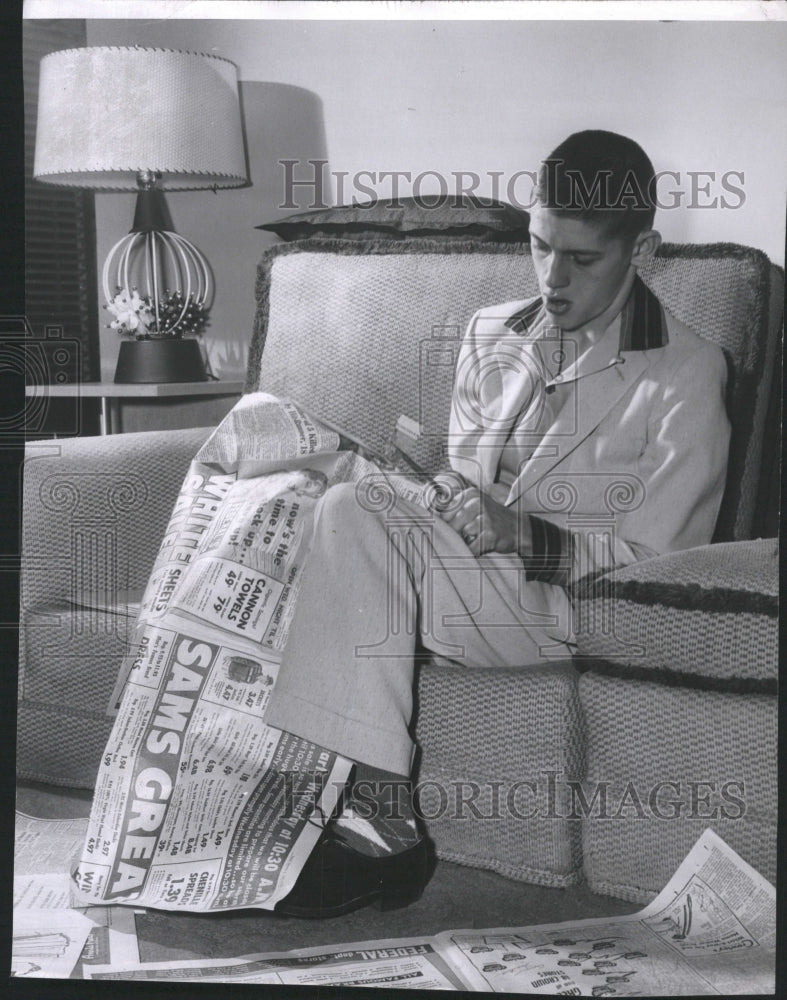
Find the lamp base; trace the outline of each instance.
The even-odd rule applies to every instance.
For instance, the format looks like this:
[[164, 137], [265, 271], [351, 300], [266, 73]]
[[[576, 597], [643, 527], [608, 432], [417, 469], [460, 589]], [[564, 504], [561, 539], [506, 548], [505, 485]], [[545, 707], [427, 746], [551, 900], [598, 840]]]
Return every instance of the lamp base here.
[[192, 339], [152, 339], [136, 341], [125, 341], [121, 344], [114, 379], [114, 383], [170, 383], [203, 381], [207, 379], [199, 343]]

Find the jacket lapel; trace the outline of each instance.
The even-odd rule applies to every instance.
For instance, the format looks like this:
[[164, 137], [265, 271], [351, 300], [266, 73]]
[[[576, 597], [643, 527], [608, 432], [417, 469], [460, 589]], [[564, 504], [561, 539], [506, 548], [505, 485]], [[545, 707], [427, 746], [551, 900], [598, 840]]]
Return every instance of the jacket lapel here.
[[[577, 448], [596, 428], [601, 421], [638, 380], [651, 362], [643, 353], [626, 356], [624, 364], [606, 369], [591, 377], [581, 379], [572, 385], [569, 395], [553, 423], [540, 438], [530, 458], [525, 461], [509, 493], [506, 503], [511, 503], [534, 485]], [[591, 350], [585, 355], [589, 365], [595, 352]], [[583, 363], [582, 369], [593, 370]]]
[[540, 361], [538, 341], [544, 333], [540, 329], [530, 344], [524, 344], [521, 336], [509, 333], [494, 344], [490, 356], [494, 363], [494, 376], [490, 371], [484, 379], [490, 400], [484, 414], [484, 429], [479, 438], [475, 456], [482, 468], [485, 488], [495, 481], [503, 448], [516, 425], [528, 421], [528, 414], [537, 407], [543, 388], [542, 377], [543, 365]]
[[[539, 300], [505, 320], [504, 329], [479, 339], [470, 366], [475, 383], [472, 403], [466, 402], [473, 414], [470, 428], [464, 427], [465, 419], [456, 415], [464, 406], [457, 406], [458, 395], [456, 389], [452, 409], [452, 429], [451, 460], [455, 469], [485, 490], [489, 490], [496, 479], [502, 451], [514, 427], [521, 422], [527, 423], [527, 413], [536, 406], [543, 390], [543, 365], [539, 360], [539, 341], [545, 332], [539, 321], [544, 309]], [[529, 334], [530, 340], [525, 341], [523, 334]]]
[[[658, 300], [637, 276], [630, 297], [620, 315], [620, 324], [613, 323], [609, 333], [620, 338], [611, 345], [607, 336], [603, 336], [577, 363], [565, 372], [566, 378], [580, 376], [571, 386], [567, 399], [546, 432], [533, 440], [534, 452], [523, 464], [511, 488], [506, 502], [510, 504], [533, 486], [576, 449], [596, 428], [603, 419], [641, 377], [653, 360], [647, 348], [661, 348], [667, 343], [666, 318]], [[614, 357], [616, 346], [623, 363], [604, 369]]]

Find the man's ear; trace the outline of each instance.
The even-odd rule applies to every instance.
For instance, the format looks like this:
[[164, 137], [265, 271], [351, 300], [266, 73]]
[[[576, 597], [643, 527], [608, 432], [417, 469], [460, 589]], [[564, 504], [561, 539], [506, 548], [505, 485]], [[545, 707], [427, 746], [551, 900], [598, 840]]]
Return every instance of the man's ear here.
[[656, 252], [662, 241], [661, 235], [657, 230], [646, 230], [639, 234], [635, 240], [632, 255], [631, 264], [636, 268], [640, 267], [650, 261]]

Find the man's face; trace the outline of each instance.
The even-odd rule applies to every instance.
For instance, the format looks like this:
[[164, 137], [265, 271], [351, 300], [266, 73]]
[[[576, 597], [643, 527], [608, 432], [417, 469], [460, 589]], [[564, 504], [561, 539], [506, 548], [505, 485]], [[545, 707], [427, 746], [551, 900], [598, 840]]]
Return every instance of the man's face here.
[[608, 234], [604, 227], [585, 220], [569, 217], [537, 205], [531, 213], [530, 230], [532, 256], [541, 294], [549, 317], [559, 326], [569, 331], [586, 324], [604, 312], [620, 290], [631, 264], [634, 247], [630, 240]]

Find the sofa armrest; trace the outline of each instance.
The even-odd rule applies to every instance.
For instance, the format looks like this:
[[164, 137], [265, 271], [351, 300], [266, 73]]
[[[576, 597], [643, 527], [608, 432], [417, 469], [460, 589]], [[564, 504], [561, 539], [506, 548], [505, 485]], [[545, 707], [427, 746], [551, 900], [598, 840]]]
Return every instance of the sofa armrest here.
[[574, 597], [578, 656], [596, 658], [622, 676], [728, 690], [735, 689], [775, 693], [778, 668], [778, 597], [779, 573], [778, 542], [777, 538], [708, 545], [643, 561], [596, 580]]
[[114, 595], [143, 590], [188, 465], [213, 428], [199, 428], [183, 430], [143, 432], [120, 435], [33, 442], [26, 449], [23, 476], [22, 569], [20, 592], [21, 618], [34, 609], [83, 601], [85, 594], [100, 594], [111, 600]]

